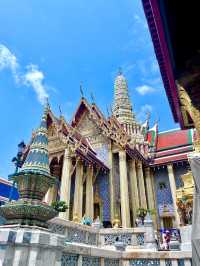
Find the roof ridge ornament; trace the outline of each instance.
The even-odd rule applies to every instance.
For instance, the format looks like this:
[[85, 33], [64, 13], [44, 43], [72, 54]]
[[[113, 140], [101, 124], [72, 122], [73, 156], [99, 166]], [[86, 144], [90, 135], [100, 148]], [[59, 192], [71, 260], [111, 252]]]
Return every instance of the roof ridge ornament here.
[[95, 98], [93, 92], [90, 93], [92, 104], [95, 104]]
[[81, 98], [83, 99], [84, 98], [83, 85], [81, 80], [80, 84], [80, 88]]

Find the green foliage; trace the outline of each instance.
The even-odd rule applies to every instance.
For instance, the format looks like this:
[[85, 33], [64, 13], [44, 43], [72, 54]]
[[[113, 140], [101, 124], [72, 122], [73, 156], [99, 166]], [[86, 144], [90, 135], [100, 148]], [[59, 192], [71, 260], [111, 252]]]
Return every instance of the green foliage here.
[[51, 206], [58, 212], [65, 212], [68, 208], [68, 207], [65, 202], [66, 201], [55, 201], [53, 202], [52, 202]]
[[137, 216], [141, 218], [144, 218], [145, 217], [147, 213], [147, 209], [143, 208], [138, 208], [137, 211]]
[[148, 213], [152, 215], [154, 215], [156, 211], [154, 210], [156, 209], [150, 209], [142, 208], [138, 208], [137, 211], [137, 216], [140, 218], [144, 219], [147, 214]]

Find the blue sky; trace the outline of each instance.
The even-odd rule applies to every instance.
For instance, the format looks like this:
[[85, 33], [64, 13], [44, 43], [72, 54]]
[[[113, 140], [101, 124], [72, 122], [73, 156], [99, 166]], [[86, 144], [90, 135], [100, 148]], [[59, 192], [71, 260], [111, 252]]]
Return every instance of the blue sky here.
[[14, 171], [11, 160], [16, 153], [18, 143], [22, 140], [28, 143], [32, 130], [36, 128], [39, 122], [42, 111], [42, 103], [47, 94], [54, 114], [59, 114], [59, 104], [67, 120], [72, 116], [80, 99], [80, 82], [82, 82], [85, 96], [90, 100], [90, 93], [94, 94], [96, 103], [106, 115], [106, 108], [111, 106], [113, 95], [113, 84], [118, 68], [122, 67], [123, 72], [127, 79], [134, 110], [139, 120], [145, 120], [145, 111], [151, 111], [151, 124], [159, 118], [159, 131], [166, 130], [179, 126], [174, 123], [162, 83], [158, 66], [155, 57], [153, 47], [143, 11], [141, 0], [111, 0], [107, 1], [99, 0], [92, 1], [72, 0], [42, 0], [2, 0], [0, 4], [0, 115], [1, 122], [0, 139], [0, 176], [5, 177]]

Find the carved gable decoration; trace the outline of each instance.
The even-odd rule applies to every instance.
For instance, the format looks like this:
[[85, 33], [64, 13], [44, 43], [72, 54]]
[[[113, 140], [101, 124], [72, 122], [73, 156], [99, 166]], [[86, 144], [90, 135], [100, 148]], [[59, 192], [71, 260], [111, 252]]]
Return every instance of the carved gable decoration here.
[[57, 131], [56, 127], [54, 123], [51, 123], [49, 127], [48, 128], [48, 137], [53, 137], [57, 136]]
[[82, 117], [77, 126], [77, 128], [82, 135], [88, 139], [93, 148], [99, 147], [106, 142], [107, 142], [107, 138], [102, 134], [101, 130], [92, 119], [88, 111], [86, 111], [82, 116]]

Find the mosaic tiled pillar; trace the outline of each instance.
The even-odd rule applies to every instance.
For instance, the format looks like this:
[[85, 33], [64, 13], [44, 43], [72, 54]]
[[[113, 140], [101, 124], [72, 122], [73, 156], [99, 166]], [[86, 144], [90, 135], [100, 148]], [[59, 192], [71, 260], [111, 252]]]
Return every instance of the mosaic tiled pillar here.
[[140, 206], [141, 208], [145, 208], [146, 210], [147, 206], [146, 195], [145, 190], [145, 186], [144, 179], [143, 170], [142, 163], [143, 162], [139, 161], [137, 163], [137, 170], [138, 180], [139, 190], [140, 202]]
[[78, 219], [80, 221], [82, 217], [82, 213], [83, 195], [83, 164], [81, 160], [78, 160], [76, 168], [75, 184], [74, 201], [73, 207], [74, 205], [73, 212], [73, 220]]
[[175, 218], [174, 227], [179, 227], [180, 225], [180, 218], [178, 212], [178, 210], [176, 202], [176, 185], [174, 173], [173, 169], [173, 165], [171, 164], [170, 164], [168, 165], [167, 166], [169, 179], [171, 192], [172, 196], [174, 211]]
[[110, 169], [109, 174], [109, 178], [110, 194], [110, 205], [111, 221], [115, 220], [114, 219], [114, 215], [115, 215], [114, 211], [115, 209], [115, 205], [114, 198], [115, 200], [114, 189], [114, 182], [113, 165], [113, 159], [112, 146], [110, 143], [109, 154], [109, 167]]
[[87, 168], [86, 185], [86, 212], [85, 210], [86, 217], [90, 217], [93, 221], [94, 211], [94, 204], [93, 181], [93, 166], [91, 165]]
[[[70, 153], [68, 149], [66, 149], [64, 155], [63, 165], [61, 181], [60, 195], [60, 199], [61, 201], [65, 201], [68, 206], [69, 206], [70, 198], [71, 180], [71, 175], [72, 161], [70, 155]], [[68, 220], [69, 218], [69, 208], [65, 211], [67, 212], [60, 212], [59, 215], [60, 217]]]
[[139, 207], [139, 198], [138, 187], [137, 180], [136, 169], [135, 160], [131, 159], [129, 162], [129, 171], [130, 183], [131, 199], [132, 207], [131, 205], [132, 210], [133, 220], [133, 226], [135, 226], [135, 222], [137, 217], [137, 210]]
[[128, 185], [127, 166], [126, 157], [126, 153], [123, 149], [122, 151], [119, 151], [119, 159], [120, 177], [120, 187], [121, 205], [121, 213], [122, 227], [126, 227], [124, 228], [130, 227], [130, 217], [129, 198]]

